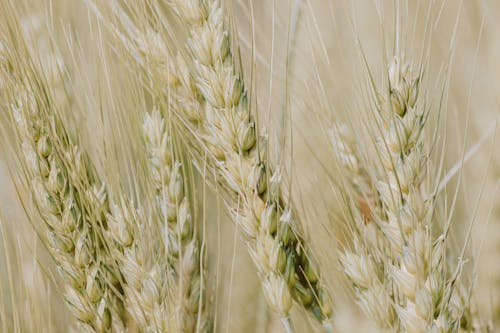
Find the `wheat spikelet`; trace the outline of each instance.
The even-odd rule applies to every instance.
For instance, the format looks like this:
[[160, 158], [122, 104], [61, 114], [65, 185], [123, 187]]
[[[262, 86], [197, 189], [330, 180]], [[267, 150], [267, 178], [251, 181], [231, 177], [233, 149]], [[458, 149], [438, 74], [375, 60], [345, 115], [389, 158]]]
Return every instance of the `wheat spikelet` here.
[[390, 241], [390, 248], [393, 260], [389, 260], [388, 275], [395, 285], [395, 308], [401, 324], [408, 331], [424, 332], [434, 327], [442, 331], [449, 330], [460, 321], [450, 313], [447, 297], [453, 290], [453, 286], [447, 282], [439, 281], [447, 274], [444, 259], [445, 235], [441, 234], [436, 240], [432, 239], [432, 202], [427, 194], [423, 181], [426, 159], [426, 154], [422, 129], [425, 121], [424, 106], [418, 102], [419, 86], [419, 77], [415, 77], [410, 66], [396, 57], [389, 66], [390, 101], [382, 111], [385, 125], [385, 134], [378, 143], [382, 163], [387, 173], [386, 177], [377, 183], [383, 210], [387, 218], [380, 223], [382, 231]]
[[[60, 147], [60, 135], [53, 132], [53, 125], [57, 126], [48, 115], [38, 114], [37, 103], [29, 92], [19, 92], [20, 94], [13, 109], [22, 142], [25, 167], [29, 169], [30, 175], [28, 175], [39, 211], [46, 224], [44, 239], [67, 282], [66, 298], [78, 319], [87, 324], [97, 331], [107, 331], [111, 326], [110, 309], [115, 306], [111, 290], [107, 289], [107, 269], [101, 261], [97, 237], [100, 231], [96, 230], [102, 222], [102, 212], [106, 210], [106, 194], [103, 187], [97, 187], [93, 180], [88, 179], [81, 154], [76, 146]], [[79, 186], [80, 182], [86, 186]]]
[[[180, 152], [174, 143], [171, 126], [163, 117], [158, 106], [153, 111], [145, 114], [142, 133], [144, 138], [148, 161], [146, 182], [150, 182], [155, 194], [154, 201], [153, 214], [147, 215], [140, 209], [133, 208], [133, 203], [120, 197], [113, 207], [113, 213], [108, 216], [113, 230], [110, 235], [118, 245], [118, 255], [124, 267], [125, 288], [129, 311], [141, 330], [158, 332], [169, 331], [178, 332], [207, 331], [210, 327], [205, 307], [204, 289], [205, 277], [200, 260], [201, 250], [201, 241], [195, 224], [196, 218], [192, 214], [192, 204], [189, 199], [190, 182], [186, 181], [187, 169], [182, 167]], [[169, 86], [172, 76], [167, 49], [160, 35], [148, 27], [145, 32], [138, 30], [122, 11], [115, 7], [117, 15], [126, 28], [127, 36], [120, 36], [136, 61], [147, 70], [147, 86], [155, 100], [160, 100], [166, 95], [165, 88]], [[156, 295], [151, 299], [146, 300], [153, 284]], [[158, 230], [157, 235], [151, 230]], [[148, 259], [150, 255], [156, 260]], [[149, 304], [146, 308], [142, 304]]]
[[169, 307], [168, 283], [165, 279], [168, 271], [168, 263], [160, 261], [166, 257], [161, 256], [156, 249], [161, 245], [154, 241], [146, 231], [149, 225], [143, 211], [136, 209], [131, 201], [121, 198], [111, 205], [111, 211], [108, 216], [111, 237], [116, 243], [116, 256], [119, 260], [124, 280], [123, 287], [126, 297], [126, 309], [131, 315], [140, 331], [151, 332], [179, 331], [174, 320], [174, 309]]
[[363, 217], [367, 220], [371, 220], [371, 210], [374, 203], [375, 194], [371, 182], [370, 176], [367, 171], [362, 157], [360, 154], [354, 134], [350, 128], [346, 124], [340, 123], [333, 126], [329, 133], [329, 136], [333, 151], [340, 165], [341, 170], [346, 173], [344, 178], [349, 182], [344, 188], [346, 192], [352, 189], [355, 198], [356, 204]]

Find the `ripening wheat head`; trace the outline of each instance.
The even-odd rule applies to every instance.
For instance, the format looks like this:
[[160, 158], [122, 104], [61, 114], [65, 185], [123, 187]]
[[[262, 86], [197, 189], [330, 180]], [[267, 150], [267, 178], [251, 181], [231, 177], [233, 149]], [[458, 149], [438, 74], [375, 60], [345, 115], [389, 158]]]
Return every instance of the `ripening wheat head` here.
[[[334, 131], [334, 147], [340, 163], [352, 176], [354, 191], [351, 216], [354, 233], [353, 249], [344, 251], [342, 262], [346, 274], [352, 283], [361, 308], [382, 327], [403, 329], [408, 332], [426, 332], [431, 331], [444, 332], [460, 330], [475, 331], [480, 329], [478, 321], [469, 310], [469, 300], [464, 298], [462, 286], [456, 281], [460, 266], [451, 271], [445, 256], [447, 245], [447, 222], [440, 219], [436, 211], [433, 185], [426, 182], [427, 173], [435, 173], [429, 160], [430, 151], [425, 138], [429, 110], [426, 104], [426, 91], [422, 84], [421, 72], [416, 72], [410, 63], [396, 56], [390, 63], [387, 74], [388, 82], [387, 95], [379, 91], [375, 92], [373, 136], [374, 160], [362, 159], [351, 146], [351, 142]], [[370, 183], [375, 185], [376, 190], [360, 186], [367, 175], [361, 172], [370, 168], [377, 171], [370, 173]], [[367, 214], [362, 198], [372, 198]], [[367, 189], [369, 193], [359, 194]]]
[[[92, 331], [105, 331], [112, 327], [118, 329], [123, 328], [120, 296], [114, 291], [112, 285], [116, 283], [116, 272], [111, 268], [113, 264], [106, 254], [102, 233], [105, 227], [105, 214], [108, 208], [105, 188], [96, 175], [87, 157], [79, 148], [74, 139], [69, 136], [60, 113], [71, 107], [67, 99], [60, 100], [57, 98], [64, 95], [64, 70], [59, 62], [56, 54], [46, 57], [52, 62], [43, 64], [43, 59], [27, 47], [31, 33], [20, 34], [15, 19], [3, 21], [14, 31], [5, 41], [6, 49], [6, 58], [10, 66], [5, 72], [8, 109], [16, 126], [18, 143], [22, 154], [20, 161], [22, 168], [23, 181], [31, 188], [38, 212], [43, 222], [36, 227], [58, 267], [65, 282], [65, 297], [73, 313], [83, 326]], [[36, 41], [40, 43], [49, 43], [49, 40]]]
[[203, 262], [200, 266], [201, 244], [198, 221], [198, 216], [192, 213], [193, 208], [188, 191], [194, 190], [192, 182], [189, 177], [188, 169], [183, 162], [181, 152], [175, 144], [175, 129], [160, 114], [159, 109], [154, 109], [151, 113], [145, 115], [143, 127], [149, 159], [149, 169], [156, 193], [157, 209], [161, 220], [167, 224], [163, 238], [168, 261], [173, 270], [170, 289], [179, 295], [173, 297], [178, 326], [182, 332], [199, 331], [206, 331], [209, 325], [204, 309], [204, 285], [205, 273], [203, 269]]
[[240, 204], [230, 207], [235, 220], [243, 232], [251, 254], [263, 280], [264, 292], [272, 308], [284, 318], [288, 317], [292, 296], [321, 322], [328, 322], [329, 312], [325, 292], [321, 288], [319, 275], [310, 259], [303, 240], [298, 231], [293, 229], [295, 214], [281, 194], [279, 174], [274, 172], [266, 152], [266, 145], [263, 141], [259, 144], [260, 136], [257, 122], [250, 108], [250, 100], [243, 78], [236, 65], [234, 57], [238, 54], [231, 46], [230, 35], [221, 5], [218, 1], [201, 1], [183, 2], [177, 1], [174, 6], [182, 21], [187, 23], [189, 28], [188, 49], [191, 59], [187, 60], [192, 69], [188, 69], [182, 58], [178, 58], [177, 67], [186, 69], [178, 81], [180, 84], [194, 82], [188, 86], [183, 86], [181, 90], [191, 91], [191, 101], [201, 101], [204, 109], [198, 135], [203, 138], [214, 159], [215, 164], [225, 183], [238, 196]]
[[202, 254], [196, 216], [192, 212], [189, 193], [192, 187], [181, 162], [180, 153], [174, 145], [167, 123], [156, 108], [150, 113], [145, 113], [143, 126], [144, 150], [147, 154], [146, 174], [138, 181], [151, 185], [154, 194], [151, 207], [146, 202], [138, 206], [123, 194], [112, 200], [111, 209], [107, 217], [111, 237], [114, 241], [112, 246], [120, 263], [126, 300], [125, 307], [141, 331], [152, 332], [181, 332], [206, 331], [209, 326], [204, 309], [204, 276], [203, 265], [199, 258]]

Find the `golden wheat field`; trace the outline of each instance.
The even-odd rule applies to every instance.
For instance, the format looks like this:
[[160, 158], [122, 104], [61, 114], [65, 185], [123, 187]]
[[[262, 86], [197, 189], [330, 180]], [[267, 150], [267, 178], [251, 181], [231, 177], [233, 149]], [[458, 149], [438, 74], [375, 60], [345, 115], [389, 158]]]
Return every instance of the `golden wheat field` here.
[[489, 0], [0, 0], [0, 332], [285, 332], [399, 332], [403, 333], [500, 332], [500, 1]]

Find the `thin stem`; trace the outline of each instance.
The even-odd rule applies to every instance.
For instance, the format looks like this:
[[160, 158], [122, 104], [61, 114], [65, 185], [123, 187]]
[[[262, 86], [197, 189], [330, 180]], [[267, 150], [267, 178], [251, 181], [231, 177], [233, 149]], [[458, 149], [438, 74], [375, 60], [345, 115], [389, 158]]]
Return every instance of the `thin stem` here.
[[281, 320], [286, 333], [295, 333], [295, 328], [294, 330], [293, 324], [290, 318], [291, 317], [282, 317]]

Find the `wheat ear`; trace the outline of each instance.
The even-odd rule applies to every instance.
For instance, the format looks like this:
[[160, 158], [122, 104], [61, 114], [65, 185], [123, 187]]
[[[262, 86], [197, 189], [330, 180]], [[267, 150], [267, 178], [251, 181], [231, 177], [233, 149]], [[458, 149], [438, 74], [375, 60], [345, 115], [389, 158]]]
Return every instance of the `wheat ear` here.
[[[424, 141], [425, 107], [419, 98], [419, 76], [415, 76], [409, 64], [402, 64], [397, 56], [391, 63], [389, 69], [389, 95], [387, 100], [379, 97], [377, 120], [381, 128], [380, 135], [376, 138], [377, 152], [380, 157], [374, 164], [380, 166], [381, 174], [376, 181], [380, 206], [372, 215], [377, 228], [372, 223], [367, 225], [360, 212], [353, 215], [358, 233], [354, 250], [345, 252], [342, 259], [344, 270], [355, 286], [359, 301], [366, 313], [384, 327], [399, 327], [409, 332], [445, 332], [463, 329], [470, 331], [466, 323], [470, 321], [466, 312], [468, 305], [458, 293], [454, 279], [450, 279], [445, 260], [446, 238], [444, 232], [433, 239], [433, 201], [428, 195], [423, 181], [426, 169], [427, 158]], [[384, 304], [384, 310], [376, 304]]]
[[45, 112], [39, 112], [39, 105], [30, 92], [18, 91], [17, 98], [12, 107], [22, 143], [25, 167], [28, 171], [27, 180], [31, 184], [38, 210], [46, 224], [42, 227], [46, 244], [67, 283], [66, 288], [67, 301], [76, 317], [96, 331], [107, 331], [113, 322], [120, 326], [120, 312], [117, 307], [119, 302], [108, 287], [111, 273], [106, 266], [108, 262], [102, 262], [104, 250], [99, 242], [99, 229], [104, 223], [102, 214], [106, 209], [106, 192], [93, 177], [88, 174], [88, 168], [77, 146], [67, 145], [63, 142], [65, 138], [58, 132], [57, 128], [63, 126]]
[[[106, 194], [104, 186], [98, 179], [87, 159], [67, 133], [56, 103], [53, 99], [60, 88], [57, 80], [47, 81], [44, 73], [36, 70], [32, 62], [23, 51], [7, 47], [6, 57], [10, 65], [8, 73], [4, 73], [8, 83], [9, 109], [14, 119], [23, 154], [21, 164], [24, 170], [25, 181], [31, 186], [37, 208], [44, 223], [39, 227], [39, 231], [65, 282], [65, 295], [67, 303], [83, 328], [93, 332], [121, 331], [123, 327], [120, 296], [116, 294], [111, 284], [116, 282], [116, 275], [110, 267], [113, 262], [106, 253], [102, 239], [102, 230], [105, 226], [104, 214], [107, 208]], [[61, 68], [45, 68], [45, 73], [61, 73]], [[5, 45], [20, 45], [6, 42]], [[48, 64], [41, 62], [41, 66]]]
[[177, 321], [183, 332], [192, 332], [197, 327], [207, 328], [207, 319], [202, 306], [203, 286], [204, 273], [200, 271], [200, 241], [195, 223], [195, 218], [191, 213], [192, 206], [187, 195], [189, 188], [186, 178], [187, 170], [183, 169], [179, 152], [175, 147], [172, 134], [174, 133], [160, 113], [157, 108], [150, 114], [146, 114], [144, 122], [144, 132], [146, 139], [149, 162], [150, 173], [153, 177], [153, 182], [156, 193], [157, 204], [161, 219], [165, 224], [166, 232], [163, 241], [167, 246], [167, 255], [170, 265], [173, 270], [173, 285], [170, 290], [178, 290], [177, 301]]
[[[241, 75], [235, 66], [230, 41], [230, 36], [225, 24], [222, 9], [219, 1], [180, 1], [172, 1], [179, 15], [189, 28], [190, 36], [188, 43], [191, 56], [195, 68], [192, 73], [194, 80], [180, 58], [178, 64], [181, 97], [189, 96], [190, 103], [184, 104], [181, 98], [179, 105], [185, 112], [185, 117], [200, 121], [200, 134], [216, 161], [216, 166], [230, 190], [237, 194], [239, 203], [231, 206], [233, 217], [243, 232], [248, 246], [263, 282], [265, 294], [271, 308], [287, 321], [293, 298], [306, 310], [311, 313], [321, 322], [327, 323], [330, 316], [330, 305], [324, 290], [321, 288], [319, 274], [310, 260], [303, 240], [296, 229], [293, 210], [279, 191], [279, 178], [266, 160], [265, 145], [258, 147], [257, 140], [260, 135], [249, 106], [249, 98]], [[202, 117], [191, 109], [192, 104], [196, 106], [201, 105]]]
[[[124, 287], [127, 298], [127, 308], [143, 332], [190, 332], [206, 330], [207, 324], [203, 315], [201, 282], [203, 276], [200, 272], [200, 250], [189, 202], [186, 192], [188, 186], [184, 181], [180, 163], [177, 154], [174, 150], [167, 126], [158, 109], [145, 116], [143, 128], [148, 156], [148, 167], [154, 189], [156, 193], [155, 199], [158, 213], [147, 219], [140, 210], [135, 209], [131, 203], [123, 199], [112, 205], [112, 213], [109, 218], [113, 238], [120, 246], [118, 255], [121, 259], [125, 282]], [[161, 235], [157, 235], [146, 229], [159, 230]], [[151, 223], [151, 219], [156, 219], [157, 224]]]
[[[109, 216], [112, 231], [111, 236], [117, 245], [117, 254], [124, 266], [125, 288], [129, 311], [141, 329], [145, 331], [161, 332], [166, 331], [181, 332], [206, 331], [210, 329], [210, 324], [205, 306], [205, 274], [203, 266], [200, 235], [195, 224], [197, 218], [191, 214], [193, 206], [189, 199], [192, 183], [185, 178], [189, 171], [181, 163], [181, 155], [171, 124], [162, 115], [158, 106], [150, 113], [145, 113], [143, 124], [143, 132], [145, 148], [147, 155], [146, 179], [155, 194], [153, 207], [149, 207], [154, 212], [147, 217], [141, 209], [133, 208], [133, 203], [123, 198], [119, 198], [117, 203], [113, 205], [113, 212]], [[137, 27], [118, 5], [112, 9], [124, 28], [125, 36], [118, 29], [114, 31], [136, 62], [147, 71], [147, 87], [155, 101], [161, 101], [174, 76], [171, 73], [171, 63], [165, 43], [160, 35], [147, 25], [141, 25], [142, 30]], [[153, 285], [155, 292], [152, 298], [151, 292]], [[146, 259], [152, 255], [155, 259]]]

